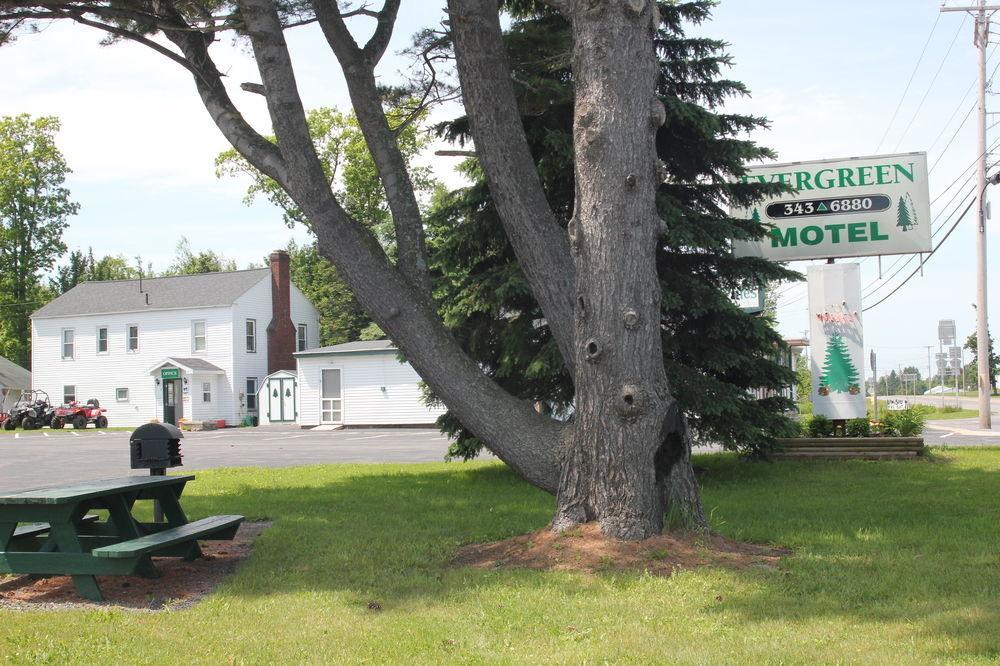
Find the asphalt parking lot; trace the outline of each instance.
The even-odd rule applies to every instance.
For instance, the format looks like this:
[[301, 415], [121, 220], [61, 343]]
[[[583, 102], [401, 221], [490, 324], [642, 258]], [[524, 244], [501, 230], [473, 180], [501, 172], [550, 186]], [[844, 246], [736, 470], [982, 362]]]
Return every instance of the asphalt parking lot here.
[[[275, 467], [332, 463], [414, 463], [443, 461], [448, 445], [448, 440], [433, 428], [363, 429], [326, 431], [304, 430], [292, 427], [262, 427], [258, 428], [237, 428], [205, 432], [187, 432], [182, 443], [185, 471], [224, 467], [260, 466]], [[134, 474], [146, 474], [145, 470], [131, 470], [129, 464], [129, 432], [88, 430], [40, 431], [0, 433], [0, 493], [51, 485]], [[1000, 446], [1000, 429], [987, 433], [978, 430], [975, 419], [929, 421], [923, 435], [928, 446]], [[695, 453], [719, 451], [718, 447], [697, 448]]]
[[[275, 467], [330, 463], [410, 463], [443, 461], [448, 445], [447, 439], [434, 429], [367, 429], [324, 431], [262, 427], [258, 428], [237, 428], [205, 432], [186, 432], [182, 445], [185, 471], [222, 467], [260, 466]], [[147, 473], [143, 470], [131, 470], [129, 464], [129, 432], [116, 431], [106, 432], [89, 429], [84, 431], [40, 431], [20, 432], [0, 435], [0, 493], [71, 482]]]

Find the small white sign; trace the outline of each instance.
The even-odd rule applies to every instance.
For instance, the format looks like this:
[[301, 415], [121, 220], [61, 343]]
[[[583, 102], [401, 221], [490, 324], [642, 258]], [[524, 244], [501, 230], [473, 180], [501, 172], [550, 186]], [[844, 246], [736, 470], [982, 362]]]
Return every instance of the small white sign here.
[[905, 399], [886, 399], [886, 409], [890, 411], [902, 411], [908, 409], [908, 401]]
[[860, 267], [858, 263], [809, 266], [807, 274], [810, 326], [810, 360], [813, 390], [811, 396], [814, 412], [834, 420], [860, 418], [866, 415], [863, 339]]
[[742, 180], [746, 182], [783, 183], [794, 192], [763, 200], [750, 209], [734, 209], [731, 216], [758, 220], [773, 227], [760, 242], [733, 241], [733, 251], [738, 256], [760, 256], [779, 261], [917, 253], [931, 251], [931, 225], [926, 153], [908, 153], [891, 155], [752, 166]]

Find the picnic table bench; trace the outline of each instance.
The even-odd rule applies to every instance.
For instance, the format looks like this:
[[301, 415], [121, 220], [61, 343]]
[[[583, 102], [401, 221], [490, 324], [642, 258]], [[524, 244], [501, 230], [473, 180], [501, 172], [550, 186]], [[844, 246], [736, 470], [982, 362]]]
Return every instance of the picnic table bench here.
[[[159, 575], [150, 557], [182, 557], [190, 561], [202, 556], [198, 540], [228, 540], [234, 538], [243, 516], [215, 516], [190, 522], [178, 502], [185, 486], [194, 475], [179, 476], [136, 476], [88, 482], [70, 486], [39, 489], [0, 496], [0, 573], [46, 575], [70, 575], [78, 592], [89, 600], [103, 600], [95, 575], [138, 575], [154, 578]], [[138, 500], [157, 500], [166, 522], [141, 522], [131, 513]], [[95, 510], [107, 510], [107, 518], [102, 520]]]

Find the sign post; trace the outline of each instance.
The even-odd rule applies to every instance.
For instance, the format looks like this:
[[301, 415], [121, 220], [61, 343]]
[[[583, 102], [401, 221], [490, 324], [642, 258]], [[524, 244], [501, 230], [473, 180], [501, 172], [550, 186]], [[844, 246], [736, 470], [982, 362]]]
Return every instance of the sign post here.
[[876, 354], [874, 349], [870, 351], [870, 365], [872, 373], [873, 383], [873, 398], [874, 420], [878, 422], [878, 404], [877, 383], [878, 379], [877, 375]]
[[810, 351], [813, 382], [812, 400], [815, 412], [836, 421], [866, 417], [866, 402], [864, 392], [863, 336], [861, 298], [860, 267], [858, 263], [817, 265], [808, 267], [808, 286], [810, 325]]

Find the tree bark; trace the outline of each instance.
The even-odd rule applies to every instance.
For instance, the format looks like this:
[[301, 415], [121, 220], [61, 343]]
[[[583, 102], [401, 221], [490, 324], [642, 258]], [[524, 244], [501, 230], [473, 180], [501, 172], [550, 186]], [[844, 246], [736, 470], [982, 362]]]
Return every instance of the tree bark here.
[[577, 297], [575, 301], [576, 346], [575, 423], [561, 450], [561, 473], [553, 528], [560, 529], [597, 519], [605, 535], [628, 540], [642, 539], [660, 533], [668, 497], [687, 515], [698, 515], [697, 495], [679, 489], [675, 496], [668, 487], [671, 481], [694, 481], [684, 470], [686, 456], [677, 454], [676, 431], [667, 438], [668, 424], [677, 421], [677, 405], [670, 392], [662, 360], [660, 330], [661, 290], [655, 266], [660, 223], [656, 207], [657, 163], [654, 138], [664, 113], [654, 93], [658, 71], [652, 37], [660, 19], [653, 0], [580, 1], [570, 9], [574, 41], [576, 203], [568, 234], [575, 265]]

